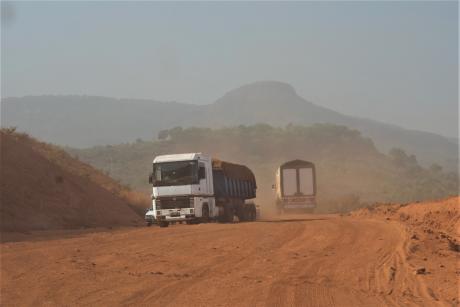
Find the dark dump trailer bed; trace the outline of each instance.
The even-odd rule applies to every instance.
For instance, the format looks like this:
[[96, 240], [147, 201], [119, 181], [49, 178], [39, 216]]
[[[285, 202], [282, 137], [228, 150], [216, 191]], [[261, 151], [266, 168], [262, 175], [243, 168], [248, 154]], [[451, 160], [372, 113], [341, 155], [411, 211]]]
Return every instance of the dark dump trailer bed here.
[[212, 162], [214, 193], [216, 199], [216, 203], [223, 212], [223, 219], [227, 222], [233, 221], [234, 216], [237, 216], [240, 221], [246, 221], [255, 220], [256, 216], [256, 208], [254, 203], [248, 200], [255, 198], [257, 186], [255, 177], [252, 171], [247, 166], [232, 163], [215, 159], [213, 159]]

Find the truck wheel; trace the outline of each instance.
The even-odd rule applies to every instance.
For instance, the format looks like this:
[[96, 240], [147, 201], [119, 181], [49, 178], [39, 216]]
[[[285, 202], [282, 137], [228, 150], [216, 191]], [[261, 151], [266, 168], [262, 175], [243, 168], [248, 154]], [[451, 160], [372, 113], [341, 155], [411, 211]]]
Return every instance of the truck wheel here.
[[206, 223], [210, 222], [209, 221], [209, 208], [207, 204], [203, 205], [202, 209], [202, 213], [201, 222]]
[[248, 210], [248, 206], [239, 206], [237, 210], [237, 214], [236, 214], [239, 220], [239, 222], [243, 222], [248, 220], [248, 215], [249, 217]]
[[225, 211], [224, 209], [224, 214], [220, 215], [217, 217], [217, 221], [220, 223], [224, 223], [226, 222], [225, 217]]
[[233, 206], [231, 206], [227, 204], [227, 206], [224, 206], [224, 222], [229, 223], [233, 223], [234, 213], [234, 211]]
[[169, 223], [167, 222], [161, 222], [160, 221], [159, 226], [163, 228], [164, 227], [168, 227], [169, 225]]
[[254, 205], [251, 205], [249, 208], [249, 216], [248, 220], [253, 221], [257, 220], [256, 219], [256, 209]]
[[147, 222], [147, 227], [150, 227], [152, 224], [152, 222]]

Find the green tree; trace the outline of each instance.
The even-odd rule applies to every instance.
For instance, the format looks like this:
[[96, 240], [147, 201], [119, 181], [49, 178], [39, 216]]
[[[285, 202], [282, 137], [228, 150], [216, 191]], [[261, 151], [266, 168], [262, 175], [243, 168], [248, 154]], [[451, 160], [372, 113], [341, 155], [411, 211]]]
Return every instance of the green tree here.
[[166, 140], [169, 136], [169, 130], [166, 129], [164, 130], [159, 131], [158, 135], [158, 139], [161, 140]]

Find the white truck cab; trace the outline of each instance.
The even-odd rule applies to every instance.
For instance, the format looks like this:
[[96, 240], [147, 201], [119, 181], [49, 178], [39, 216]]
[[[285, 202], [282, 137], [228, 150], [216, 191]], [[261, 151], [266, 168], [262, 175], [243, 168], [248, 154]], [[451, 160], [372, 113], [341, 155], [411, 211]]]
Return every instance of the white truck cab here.
[[169, 222], [190, 221], [202, 217], [203, 210], [203, 205], [207, 206], [206, 218], [218, 215], [215, 204], [213, 185], [212, 162], [209, 156], [199, 153], [188, 153], [184, 154], [164, 155], [155, 157], [153, 161], [153, 170], [149, 180], [153, 186], [152, 197], [152, 208], [147, 212], [146, 217], [147, 223], [158, 222], [160, 226], [167, 226]]

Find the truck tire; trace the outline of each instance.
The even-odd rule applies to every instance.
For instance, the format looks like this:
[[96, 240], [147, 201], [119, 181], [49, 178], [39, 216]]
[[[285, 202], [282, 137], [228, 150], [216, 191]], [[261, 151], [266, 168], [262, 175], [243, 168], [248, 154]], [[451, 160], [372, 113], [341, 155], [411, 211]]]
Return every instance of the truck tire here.
[[252, 205], [249, 205], [249, 211], [248, 209], [249, 213], [248, 220], [251, 221], [255, 221], [256, 219], [257, 211], [256, 213], [256, 208], [254, 204], [250, 204]]
[[232, 205], [228, 204], [225, 206], [224, 207], [224, 222], [227, 223], [233, 223], [234, 213], [234, 209]]
[[203, 223], [208, 223], [209, 221], [209, 208], [207, 204], [204, 204], [202, 208], [202, 216], [200, 220]]
[[167, 222], [162, 222], [164, 221], [160, 222], [159, 221], [159, 226], [162, 227], [162, 228], [170, 226], [169, 225], [169, 223]]
[[152, 224], [152, 222], [147, 222], [147, 227], [150, 227]]
[[242, 206], [238, 206], [236, 214], [239, 220], [239, 222], [244, 222], [248, 220], [249, 213], [248, 208], [248, 206], [244, 205]]

